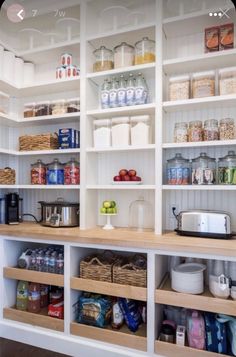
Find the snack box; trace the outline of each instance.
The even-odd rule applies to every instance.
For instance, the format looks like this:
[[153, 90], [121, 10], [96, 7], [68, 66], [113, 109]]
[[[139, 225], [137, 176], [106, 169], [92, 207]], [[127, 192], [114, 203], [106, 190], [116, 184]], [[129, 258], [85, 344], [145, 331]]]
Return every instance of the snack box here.
[[220, 30], [219, 26], [213, 26], [215, 27], [210, 27], [205, 29], [205, 53], [219, 51], [219, 34]]
[[77, 130], [70, 128], [66, 128], [62, 129], [59, 129], [59, 134], [58, 138], [59, 142], [59, 147], [60, 149], [79, 148], [80, 146], [80, 132]]
[[234, 23], [227, 23], [229, 24], [221, 25], [220, 27], [219, 42], [220, 50], [223, 50], [230, 49], [234, 48]]

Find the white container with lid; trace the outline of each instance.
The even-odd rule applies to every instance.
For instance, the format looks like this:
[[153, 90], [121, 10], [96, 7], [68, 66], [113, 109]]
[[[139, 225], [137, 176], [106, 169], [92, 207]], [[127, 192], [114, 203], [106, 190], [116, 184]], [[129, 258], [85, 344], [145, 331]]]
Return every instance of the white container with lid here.
[[215, 71], [213, 70], [211, 71], [207, 71], [195, 73], [193, 74], [192, 93], [193, 98], [200, 98], [204, 97], [213, 96], [215, 95]]
[[4, 114], [8, 114], [9, 113], [10, 97], [10, 96], [2, 92], [0, 92], [0, 113]]
[[150, 116], [148, 115], [143, 115], [141, 116], [134, 116], [130, 118], [131, 128], [131, 145], [138, 146], [147, 145], [151, 143], [151, 127]]
[[114, 48], [114, 68], [128, 67], [133, 65], [134, 63], [134, 47], [130, 45], [125, 42], [122, 42], [122, 43]]
[[102, 119], [100, 120], [94, 120], [94, 129], [93, 133], [94, 145], [95, 148], [101, 148], [110, 147], [111, 145], [111, 120], [109, 119]]
[[224, 68], [219, 70], [219, 93], [220, 95], [235, 94], [236, 92], [236, 67], [227, 67], [229, 68]]
[[24, 62], [22, 58], [17, 57], [15, 58], [14, 69], [14, 77], [16, 86], [21, 87], [23, 85], [24, 77]]
[[130, 145], [130, 128], [129, 117], [118, 117], [112, 119], [112, 146], [117, 147]]
[[169, 99], [170, 101], [177, 100], [185, 100], [190, 98], [190, 76], [188, 75], [183, 75], [179, 76], [174, 76], [169, 78]]
[[67, 113], [67, 108], [65, 104], [65, 100], [63, 99], [59, 99], [61, 100], [55, 100], [51, 102], [51, 105], [52, 115], [61, 115]]
[[10, 51], [4, 50], [3, 55], [3, 79], [12, 83], [14, 82], [14, 73], [15, 57], [14, 53]]

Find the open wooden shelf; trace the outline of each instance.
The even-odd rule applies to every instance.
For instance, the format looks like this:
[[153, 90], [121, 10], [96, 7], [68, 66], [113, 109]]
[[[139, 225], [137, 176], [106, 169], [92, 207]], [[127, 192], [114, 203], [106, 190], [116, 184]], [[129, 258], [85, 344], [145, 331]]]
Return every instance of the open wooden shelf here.
[[216, 353], [195, 349], [189, 347], [183, 346], [178, 346], [178, 345], [160, 341], [158, 340], [159, 341], [155, 341], [155, 353], [162, 356], [169, 357], [181, 357], [185, 356], [190, 357], [219, 357], [219, 356], [223, 357], [227, 357], [229, 356], [217, 353]]
[[3, 272], [4, 277], [10, 279], [19, 280], [23, 280], [31, 282], [39, 283], [49, 285], [53, 285], [57, 286], [64, 287], [64, 275], [59, 274], [55, 274], [43, 272], [34, 271], [25, 269], [14, 268], [10, 267], [4, 267]]
[[135, 333], [130, 332], [127, 326], [124, 325], [120, 330], [116, 331], [109, 327], [104, 329], [85, 325], [74, 322], [71, 325], [70, 330], [71, 334], [91, 339], [99, 340], [100, 341], [109, 343], [123, 346], [143, 351], [147, 351], [146, 325], [141, 325], [138, 331]]
[[220, 313], [229, 315], [236, 316], [236, 302], [231, 299], [223, 300], [225, 299], [216, 298], [211, 294], [207, 288], [206, 288], [204, 293], [200, 295], [195, 295], [177, 292], [171, 289], [171, 284], [170, 279], [167, 275], [163, 281], [159, 289], [156, 290], [155, 295], [155, 303], [175, 306], [179, 306], [191, 309], [195, 309], [203, 311], [207, 311], [216, 313]]
[[71, 277], [70, 284], [71, 289], [97, 293], [111, 296], [122, 297], [130, 299], [137, 299], [137, 297], [139, 301], [147, 301], [147, 289], [145, 288], [128, 285], [123, 285], [119, 284], [100, 281], [95, 280], [85, 279], [75, 277]]
[[4, 308], [3, 311], [3, 315], [4, 319], [12, 320], [15, 321], [45, 328], [57, 331], [64, 332], [64, 320], [59, 319], [51, 317], [47, 315], [47, 308], [40, 310], [42, 311], [38, 314], [32, 313], [25, 311], [18, 310], [14, 307], [10, 308]]

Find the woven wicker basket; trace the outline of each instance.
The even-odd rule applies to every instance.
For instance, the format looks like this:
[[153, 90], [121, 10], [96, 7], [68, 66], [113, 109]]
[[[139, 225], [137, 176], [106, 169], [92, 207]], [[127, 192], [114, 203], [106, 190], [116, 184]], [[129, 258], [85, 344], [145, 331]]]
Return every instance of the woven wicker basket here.
[[80, 278], [95, 280], [108, 282], [112, 282], [112, 267], [114, 262], [114, 258], [106, 261], [102, 259], [101, 255], [95, 255], [87, 257], [85, 259], [80, 262]]
[[127, 262], [127, 260], [126, 260], [122, 262], [118, 261], [113, 266], [113, 283], [128, 285], [131, 285], [139, 287], [146, 287], [147, 285], [147, 270], [145, 269], [141, 269], [136, 266], [131, 262]]
[[52, 134], [53, 133], [45, 133], [47, 134], [31, 135], [26, 135], [19, 137], [19, 150], [22, 151], [28, 151], [43, 150], [58, 149], [59, 145], [58, 144], [58, 137], [56, 133]]
[[2, 184], [9, 185], [14, 185], [16, 182], [16, 174], [14, 169], [8, 168], [4, 168], [6, 169], [0, 169], [0, 185], [4, 185]]

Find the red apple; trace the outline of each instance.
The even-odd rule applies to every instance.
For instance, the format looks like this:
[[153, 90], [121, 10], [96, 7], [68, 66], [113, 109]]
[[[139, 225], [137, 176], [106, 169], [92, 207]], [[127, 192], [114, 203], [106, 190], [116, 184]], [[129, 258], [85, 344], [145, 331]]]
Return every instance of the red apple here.
[[128, 174], [128, 171], [125, 169], [121, 169], [119, 172], [120, 177], [121, 176], [124, 176]]
[[129, 175], [125, 175], [123, 178], [123, 181], [130, 181], [130, 176]]
[[137, 172], [133, 169], [132, 169], [128, 171], [128, 175], [131, 177], [132, 177], [136, 176]]
[[138, 181], [137, 178], [137, 176], [131, 176], [130, 179], [132, 181]]
[[141, 177], [137, 176], [136, 177], [136, 181], [142, 181]]
[[121, 181], [121, 177], [119, 176], [114, 176], [113, 181]]

